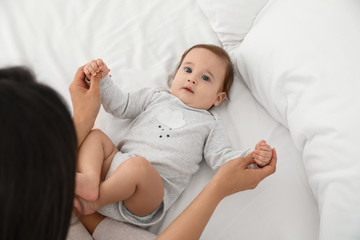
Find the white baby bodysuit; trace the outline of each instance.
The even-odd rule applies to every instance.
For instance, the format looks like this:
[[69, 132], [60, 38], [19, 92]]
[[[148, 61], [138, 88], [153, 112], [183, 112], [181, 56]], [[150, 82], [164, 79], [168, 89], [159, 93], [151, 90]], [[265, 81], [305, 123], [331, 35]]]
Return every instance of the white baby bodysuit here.
[[[192, 175], [198, 171], [200, 162], [204, 159], [213, 170], [217, 170], [224, 163], [229, 160], [247, 155], [251, 150], [235, 151], [220, 122], [212, 113], [206, 110], [193, 108], [186, 105], [178, 98], [163, 90], [149, 88], [129, 93], [122, 92], [112, 81], [108, 75], [102, 79], [100, 84], [102, 105], [106, 111], [119, 118], [128, 119], [133, 119], [127, 133], [118, 146], [120, 153], [127, 156], [119, 161], [114, 159], [110, 168], [111, 174], [123, 161], [132, 156], [140, 156], [146, 158], [157, 170], [162, 178], [164, 185], [164, 192], [163, 207], [157, 217], [148, 224], [139, 225], [148, 226], [158, 222], [187, 186], [191, 179]], [[118, 220], [123, 220], [119, 216], [119, 206], [104, 206], [99, 212]]]

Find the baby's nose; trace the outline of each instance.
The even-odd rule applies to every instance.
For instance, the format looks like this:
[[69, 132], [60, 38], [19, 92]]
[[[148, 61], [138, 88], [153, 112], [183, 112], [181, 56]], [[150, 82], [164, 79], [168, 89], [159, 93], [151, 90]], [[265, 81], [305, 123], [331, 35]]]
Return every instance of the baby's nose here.
[[195, 84], [196, 84], [196, 81], [191, 79], [188, 79], [188, 82]]

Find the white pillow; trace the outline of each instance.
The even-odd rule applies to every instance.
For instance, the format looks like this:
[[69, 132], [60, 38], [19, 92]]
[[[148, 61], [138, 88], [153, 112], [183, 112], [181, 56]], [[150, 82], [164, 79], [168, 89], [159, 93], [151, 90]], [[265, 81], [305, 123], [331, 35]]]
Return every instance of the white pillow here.
[[310, 185], [319, 205], [320, 215], [320, 239], [329, 240], [360, 239], [360, 155], [358, 150], [360, 143], [360, 94], [360, 5], [358, 0], [272, 0], [258, 17], [254, 25], [240, 46], [232, 50], [231, 54], [240, 73], [254, 95], [273, 117], [289, 128], [295, 145], [302, 153]]
[[220, 40], [225, 48], [227, 47], [241, 42], [251, 27], [256, 16], [266, 4], [270, 0], [215, 0], [217, 1], [209, 0], [197, 0], [200, 7], [208, 19], [210, 24], [215, 32], [217, 33]]

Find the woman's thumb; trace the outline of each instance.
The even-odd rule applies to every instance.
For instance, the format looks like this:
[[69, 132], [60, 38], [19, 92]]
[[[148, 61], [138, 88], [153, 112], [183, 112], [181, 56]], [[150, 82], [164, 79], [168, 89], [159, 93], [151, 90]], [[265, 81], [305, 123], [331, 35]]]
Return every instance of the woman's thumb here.
[[253, 152], [250, 153], [246, 156], [242, 159], [244, 159], [243, 162], [245, 166], [249, 166], [250, 164], [255, 163], [254, 161]]
[[97, 90], [95, 91], [99, 90], [101, 78], [101, 74], [96, 74], [95, 76], [91, 75], [90, 80], [91, 82], [90, 87], [90, 91]]

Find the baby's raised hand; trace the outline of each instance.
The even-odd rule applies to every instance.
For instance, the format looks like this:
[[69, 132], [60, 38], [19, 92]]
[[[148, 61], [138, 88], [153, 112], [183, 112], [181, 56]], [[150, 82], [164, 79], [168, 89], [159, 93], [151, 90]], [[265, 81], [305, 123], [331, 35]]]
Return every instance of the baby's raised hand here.
[[110, 70], [102, 60], [103, 59], [97, 59], [89, 62], [84, 68], [84, 72], [87, 78], [90, 79], [91, 75], [94, 76], [98, 75], [96, 74], [101, 74], [101, 78], [105, 77], [110, 71]]
[[266, 144], [266, 141], [262, 140], [256, 145], [254, 152], [253, 153], [254, 160], [256, 164], [260, 167], [263, 167], [267, 165], [270, 161], [272, 157], [272, 150], [270, 146], [271, 145]]

